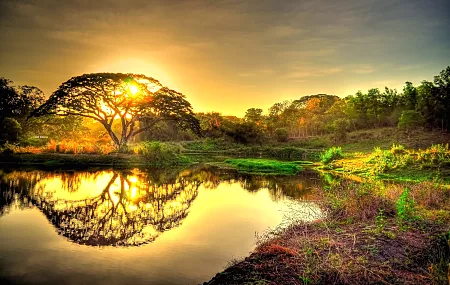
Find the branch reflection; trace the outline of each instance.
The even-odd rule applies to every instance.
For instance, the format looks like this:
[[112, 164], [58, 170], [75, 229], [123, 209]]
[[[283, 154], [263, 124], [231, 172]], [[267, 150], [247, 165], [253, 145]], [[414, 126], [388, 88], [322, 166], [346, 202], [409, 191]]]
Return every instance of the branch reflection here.
[[222, 183], [238, 183], [249, 192], [256, 192], [263, 188], [268, 189], [272, 199], [276, 201], [290, 197], [296, 199], [307, 196], [308, 189], [321, 183], [317, 173], [304, 172], [301, 177], [279, 177], [244, 175], [231, 171], [218, 170], [207, 167], [198, 167], [183, 171], [150, 171], [144, 172], [136, 169], [127, 171], [65, 172], [24, 171], [0, 172], [0, 217], [8, 213], [13, 208], [37, 207], [53, 225], [59, 234], [78, 244], [94, 246], [136, 246], [154, 241], [162, 233], [179, 226], [188, 215], [190, 206], [197, 196], [200, 186], [206, 189], [215, 189]]

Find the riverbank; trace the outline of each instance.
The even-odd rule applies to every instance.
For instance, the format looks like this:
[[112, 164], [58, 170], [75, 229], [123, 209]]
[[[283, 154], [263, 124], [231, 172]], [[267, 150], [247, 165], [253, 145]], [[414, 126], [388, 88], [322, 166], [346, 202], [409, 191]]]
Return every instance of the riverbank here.
[[268, 233], [259, 238], [254, 252], [242, 261], [235, 262], [223, 272], [219, 273], [204, 285], [225, 284], [448, 284], [450, 255], [450, 195], [448, 190], [434, 183], [426, 182], [402, 185], [378, 182], [374, 184], [356, 183], [346, 181], [334, 182], [325, 189], [315, 189], [314, 194], [327, 214], [327, 218], [310, 224], [295, 222], [288, 228]]
[[360, 179], [373, 180], [387, 180], [401, 182], [416, 182], [433, 181], [439, 183], [450, 184], [450, 149], [448, 144], [443, 144], [433, 145], [423, 149], [409, 149], [401, 145], [395, 144], [386, 149], [376, 148], [371, 152], [367, 153], [358, 152], [354, 153], [347, 153], [342, 157], [325, 164], [320, 168], [326, 170], [331, 170], [334, 174], [346, 177], [356, 176]]
[[154, 166], [180, 166], [193, 164], [189, 159], [180, 156], [179, 159], [175, 159], [170, 161], [158, 161], [150, 160], [144, 156], [131, 154], [122, 154], [118, 153], [105, 155], [93, 154], [79, 154], [41, 153], [39, 154], [22, 154], [0, 155], [0, 166], [4, 167], [13, 166], [29, 167], [38, 166], [42, 168], [69, 169], [109, 168], [119, 169], [130, 168], [136, 168]]

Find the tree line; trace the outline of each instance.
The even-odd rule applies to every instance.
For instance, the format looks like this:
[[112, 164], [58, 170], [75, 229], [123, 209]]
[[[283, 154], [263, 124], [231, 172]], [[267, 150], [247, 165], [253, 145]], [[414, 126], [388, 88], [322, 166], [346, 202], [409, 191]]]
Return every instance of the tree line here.
[[431, 81], [423, 80], [419, 86], [415, 86], [410, 82], [406, 82], [401, 92], [387, 87], [382, 91], [377, 88], [370, 89], [366, 92], [359, 91], [354, 95], [350, 95], [344, 98], [333, 95], [321, 94], [305, 96], [296, 100], [279, 102], [270, 107], [266, 113], [260, 108], [251, 108], [247, 110], [243, 119], [232, 117], [222, 116], [215, 112], [197, 114], [203, 133], [208, 137], [216, 138], [226, 136], [243, 143], [258, 143], [270, 138], [279, 141], [286, 141], [291, 138], [304, 138], [332, 134], [337, 142], [345, 140], [347, 132], [365, 129], [370, 129], [384, 127], [398, 127], [406, 130], [419, 127], [446, 131], [450, 130], [450, 65]]
[[450, 127], [450, 66], [435, 75], [433, 81], [422, 81], [419, 86], [415, 86], [410, 82], [406, 82], [401, 92], [386, 87], [383, 91], [375, 88], [342, 98], [334, 95], [321, 94], [304, 96], [296, 100], [277, 102], [265, 112], [260, 108], [251, 108], [247, 110], [244, 117], [224, 116], [218, 112], [202, 113], [194, 113], [190, 104], [181, 93], [164, 86], [154, 78], [133, 74], [109, 73], [86, 74], [74, 77], [65, 82], [46, 100], [44, 94], [39, 88], [32, 86], [17, 86], [10, 80], [0, 77], [0, 144], [7, 142], [19, 142], [23, 144], [33, 144], [36, 137], [43, 134], [48, 138], [61, 139], [65, 137], [76, 138], [90, 138], [97, 141], [112, 142], [119, 149], [131, 141], [148, 140], [193, 140], [200, 137], [220, 138], [246, 144], [261, 143], [270, 140], [282, 142], [295, 138], [308, 138], [332, 133], [335, 141], [344, 141], [349, 131], [385, 127], [398, 127], [406, 130], [419, 127], [448, 131]]

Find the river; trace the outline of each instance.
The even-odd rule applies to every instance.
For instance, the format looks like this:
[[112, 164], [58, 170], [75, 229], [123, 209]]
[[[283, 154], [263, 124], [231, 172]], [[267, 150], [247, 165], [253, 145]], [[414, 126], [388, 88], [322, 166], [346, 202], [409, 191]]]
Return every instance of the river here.
[[316, 172], [306, 171], [296, 176], [263, 176], [239, 174], [233, 171], [199, 166], [189, 169], [145, 170], [53, 171], [31, 170], [0, 170], [0, 284], [198, 284], [209, 279], [224, 268], [232, 259], [245, 257], [255, 248], [255, 236], [294, 219], [310, 221], [321, 217], [320, 209], [309, 197], [310, 188], [323, 185], [320, 177]]

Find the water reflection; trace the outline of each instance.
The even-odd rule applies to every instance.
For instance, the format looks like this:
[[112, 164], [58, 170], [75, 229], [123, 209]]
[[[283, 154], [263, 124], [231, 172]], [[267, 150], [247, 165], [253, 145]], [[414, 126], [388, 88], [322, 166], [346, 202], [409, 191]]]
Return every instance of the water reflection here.
[[231, 171], [223, 171], [200, 167], [179, 172], [175, 170], [164, 171], [160, 170], [142, 171], [136, 169], [128, 171], [69, 172], [17, 171], [6, 172], [0, 171], [0, 216], [8, 213], [12, 207], [21, 209], [35, 206], [43, 213], [61, 235], [78, 244], [96, 246], [134, 246], [152, 242], [162, 233], [179, 226], [187, 216], [191, 205], [198, 195], [199, 187], [212, 190], [222, 183], [238, 183], [249, 192], [256, 192], [262, 189], [268, 189], [271, 197], [275, 202], [287, 197], [296, 198], [305, 197], [310, 187], [321, 182], [318, 175], [312, 172], [303, 172], [301, 177], [273, 177], [246, 175], [241, 175]]

